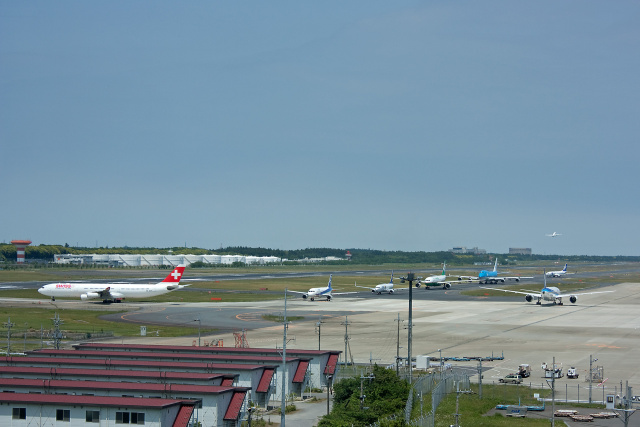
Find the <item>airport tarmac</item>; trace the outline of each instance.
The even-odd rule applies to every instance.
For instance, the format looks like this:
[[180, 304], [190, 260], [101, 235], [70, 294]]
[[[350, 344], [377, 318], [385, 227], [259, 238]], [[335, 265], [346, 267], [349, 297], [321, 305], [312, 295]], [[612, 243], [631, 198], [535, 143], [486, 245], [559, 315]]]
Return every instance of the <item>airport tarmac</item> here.
[[[565, 400], [588, 399], [588, 385], [585, 381], [591, 355], [594, 367], [602, 365], [604, 384], [593, 384], [592, 400], [602, 401], [605, 394], [619, 393], [621, 383], [628, 381], [636, 395], [640, 394], [640, 370], [638, 366], [640, 347], [640, 283], [623, 283], [598, 289], [615, 292], [581, 296], [576, 304], [538, 306], [518, 298], [459, 297], [448, 299], [442, 290], [437, 298], [414, 300], [412, 310], [412, 356], [424, 355], [450, 357], [503, 355], [505, 359], [483, 362], [484, 382], [497, 382], [499, 378], [515, 371], [520, 364], [527, 363], [532, 366], [532, 374], [524, 383], [546, 388], [542, 363], [551, 364], [554, 356], [557, 364], [563, 367], [564, 377], [556, 380], [557, 399]], [[287, 348], [340, 350], [356, 363], [394, 364], [399, 339], [399, 357], [407, 357], [408, 299], [382, 295], [375, 298], [363, 298], [356, 295], [335, 296], [331, 302], [321, 301], [312, 302], [296, 298], [287, 298], [287, 317], [300, 316], [304, 319], [290, 322], [287, 333]], [[122, 319], [142, 324], [147, 320], [163, 318], [166, 323], [183, 323], [200, 317], [208, 323], [217, 318], [220, 325], [232, 325], [237, 332], [245, 329], [247, 341], [251, 347], [283, 348], [283, 324], [265, 322], [261, 314], [284, 314], [284, 300], [245, 303], [188, 303], [154, 304], [126, 314]], [[118, 340], [124, 342], [197, 345], [198, 335], [184, 338], [140, 337]], [[216, 334], [200, 338], [203, 345], [222, 338], [225, 346], [235, 345], [233, 330], [222, 331]], [[465, 362], [447, 362], [476, 373], [477, 361]], [[567, 379], [566, 370], [573, 365], [580, 374], [579, 379]], [[435, 296], [436, 290], [418, 290]]]

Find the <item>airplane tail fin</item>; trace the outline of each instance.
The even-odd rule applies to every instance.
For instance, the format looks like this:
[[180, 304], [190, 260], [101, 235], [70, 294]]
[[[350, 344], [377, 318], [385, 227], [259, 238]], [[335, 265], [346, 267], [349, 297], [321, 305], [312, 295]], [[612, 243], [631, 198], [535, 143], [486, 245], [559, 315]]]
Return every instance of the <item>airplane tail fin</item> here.
[[393, 273], [394, 275], [393, 271], [394, 270], [392, 270], [390, 282], [389, 283], [393, 284]]
[[498, 259], [496, 258], [493, 271], [496, 272], [497, 272], [497, 269]]
[[567, 263], [566, 263], [562, 271], [565, 271], [566, 272], [568, 265]]
[[446, 277], [446, 261], [443, 265], [443, 268], [442, 275], [445, 275]]
[[329, 280], [328, 285], [328, 289], [331, 290], [332, 290], [332, 276], [331, 274]]
[[179, 284], [186, 266], [185, 264], [180, 264], [172, 270], [172, 272], [160, 283], [167, 284], [177, 285]]

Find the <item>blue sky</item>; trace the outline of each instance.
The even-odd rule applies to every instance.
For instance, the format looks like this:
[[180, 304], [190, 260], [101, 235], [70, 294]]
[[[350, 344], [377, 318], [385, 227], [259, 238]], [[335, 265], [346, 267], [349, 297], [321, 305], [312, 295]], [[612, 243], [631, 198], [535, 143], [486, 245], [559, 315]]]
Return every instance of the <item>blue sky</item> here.
[[[640, 3], [629, 1], [482, 1], [367, 1], [343, 2], [180, 2], [118, 1], [0, 2], [0, 196], [4, 199], [0, 240], [30, 239], [37, 244], [221, 247], [237, 245], [289, 249], [317, 247], [439, 251], [456, 246], [478, 247], [494, 252], [507, 252], [509, 247], [529, 247], [542, 254], [640, 255], [639, 143], [640, 115]], [[557, 239], [544, 236], [554, 231], [564, 234]]]

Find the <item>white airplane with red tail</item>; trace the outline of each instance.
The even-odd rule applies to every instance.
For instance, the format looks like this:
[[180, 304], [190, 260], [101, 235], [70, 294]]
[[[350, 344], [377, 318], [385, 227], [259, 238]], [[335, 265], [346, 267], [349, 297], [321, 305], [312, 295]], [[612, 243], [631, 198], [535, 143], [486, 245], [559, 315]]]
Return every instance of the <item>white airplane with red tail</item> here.
[[161, 295], [190, 285], [180, 285], [180, 280], [183, 274], [185, 267], [183, 263], [174, 268], [170, 274], [161, 282], [154, 284], [107, 283], [54, 283], [45, 285], [38, 289], [39, 293], [51, 297], [52, 301], [57, 297], [67, 298], [72, 297], [78, 297], [84, 301], [94, 299], [102, 299], [104, 303], [116, 302], [120, 302], [126, 298], [146, 298]]

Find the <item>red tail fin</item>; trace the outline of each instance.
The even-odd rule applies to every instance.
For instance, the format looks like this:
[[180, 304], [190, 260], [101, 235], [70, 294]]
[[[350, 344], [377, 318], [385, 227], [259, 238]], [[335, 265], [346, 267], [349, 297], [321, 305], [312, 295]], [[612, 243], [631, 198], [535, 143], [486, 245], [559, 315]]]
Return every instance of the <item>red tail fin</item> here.
[[185, 264], [181, 264], [176, 267], [173, 270], [163, 281], [163, 283], [179, 283], [182, 276], [185, 268]]

